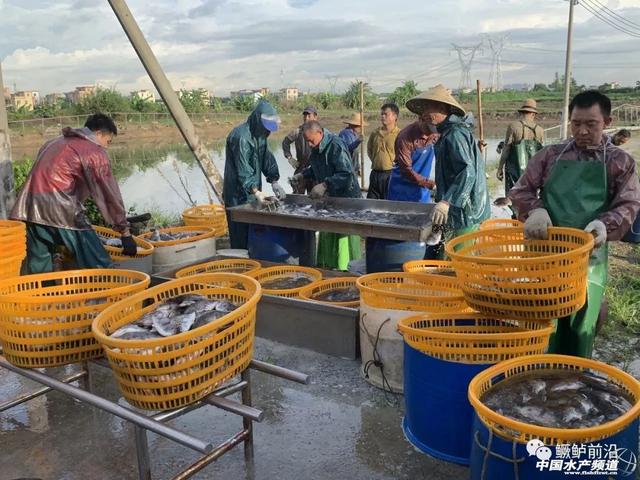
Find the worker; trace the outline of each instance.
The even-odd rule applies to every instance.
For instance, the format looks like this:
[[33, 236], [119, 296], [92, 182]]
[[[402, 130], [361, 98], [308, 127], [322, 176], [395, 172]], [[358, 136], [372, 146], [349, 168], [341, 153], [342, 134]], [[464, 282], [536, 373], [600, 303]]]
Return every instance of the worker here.
[[128, 226], [125, 208], [117, 182], [113, 174], [107, 149], [118, 129], [111, 117], [99, 113], [88, 117], [83, 128], [64, 128], [60, 136], [43, 145], [10, 214], [10, 219], [26, 221], [27, 249], [27, 269], [29, 273], [42, 273], [54, 271], [53, 257], [62, 246], [72, 255], [78, 268], [108, 268], [112, 262], [85, 214], [84, 202], [91, 197], [104, 218], [121, 236], [123, 254], [130, 256], [136, 255], [137, 248]]
[[[351, 158], [345, 145], [338, 137], [322, 127], [320, 123], [316, 120], [307, 122], [303, 126], [303, 135], [311, 149], [310, 166], [292, 179], [294, 184], [299, 184], [305, 178], [311, 178], [316, 184], [310, 194], [311, 198], [320, 199], [326, 196], [332, 197], [361, 198], [360, 190], [356, 176], [351, 164]], [[359, 236], [320, 232], [318, 244], [317, 265], [323, 267], [347, 271], [349, 261], [361, 258], [361, 248]]]
[[556, 331], [550, 343], [550, 352], [586, 357], [591, 357], [607, 276], [608, 254], [607, 241], [622, 239], [640, 210], [640, 188], [634, 159], [627, 153], [613, 144], [603, 130], [611, 124], [611, 102], [607, 96], [593, 89], [577, 94], [570, 103], [569, 109], [572, 138], [562, 143], [545, 147], [531, 159], [524, 174], [508, 194], [524, 222], [525, 237], [532, 239], [548, 239], [548, 227], [554, 226], [584, 229], [594, 235], [596, 247], [591, 257], [588, 278], [587, 301], [584, 307], [572, 316], [558, 320]]
[[[279, 170], [274, 155], [268, 148], [267, 139], [270, 133], [277, 131], [280, 123], [280, 119], [274, 107], [266, 101], [260, 101], [244, 123], [234, 128], [227, 137], [226, 144], [223, 196], [226, 208], [246, 204], [254, 200], [260, 205], [266, 203], [268, 195], [262, 191], [262, 175], [266, 176], [266, 181], [271, 184], [274, 193], [277, 199], [281, 200], [286, 197], [286, 193], [279, 183]], [[249, 224], [232, 221], [227, 211], [227, 217], [231, 248], [238, 249], [247, 249], [249, 228]]]
[[400, 130], [397, 125], [399, 110], [398, 106], [394, 103], [387, 103], [381, 106], [381, 126], [374, 131], [369, 137], [367, 144], [367, 152], [372, 165], [372, 169], [370, 175], [367, 198], [372, 199], [386, 199], [388, 194], [389, 182], [395, 158], [395, 143]]
[[398, 134], [394, 148], [395, 161], [390, 178], [388, 200], [429, 203], [431, 198], [431, 191], [435, 185], [432, 172], [435, 158], [434, 145], [438, 137], [436, 127], [430, 124], [426, 116], [420, 115], [417, 120], [401, 130]]
[[[420, 116], [421, 120], [428, 128], [436, 130], [439, 136], [434, 146], [436, 162], [435, 168], [436, 202], [432, 212], [431, 221], [433, 227], [437, 227], [444, 232], [442, 238], [443, 242], [463, 234], [475, 231], [481, 222], [490, 217], [490, 205], [484, 166], [478, 146], [472, 132], [472, 127], [465, 119], [466, 112], [443, 85], [438, 85], [407, 101], [407, 108]], [[431, 245], [426, 248], [425, 259], [444, 258], [442, 241], [439, 245]]]
[[[285, 158], [294, 169], [294, 174], [300, 173], [309, 166], [310, 149], [302, 134], [302, 126], [305, 122], [318, 119], [318, 114], [315, 106], [306, 106], [302, 113], [302, 124], [288, 134], [282, 141], [282, 147]], [[312, 180], [306, 180], [298, 189], [293, 191], [294, 194], [309, 194], [313, 186]], [[295, 147], [295, 158], [291, 152], [291, 146], [293, 143]]]
[[359, 113], [353, 113], [350, 119], [345, 122], [347, 126], [339, 132], [339, 136], [347, 146], [354, 172], [358, 175], [360, 174], [359, 147], [362, 142], [362, 127], [368, 125]]
[[544, 129], [534, 121], [538, 112], [537, 103], [534, 99], [527, 99], [518, 110], [519, 119], [508, 125], [496, 175], [497, 179], [505, 182], [505, 196], [511, 190], [524, 171], [531, 157], [542, 148], [544, 141]]
[[615, 133], [612, 137], [612, 141], [613, 145], [618, 146], [624, 145], [625, 144], [630, 140], [631, 136], [631, 131], [627, 129], [621, 129]]

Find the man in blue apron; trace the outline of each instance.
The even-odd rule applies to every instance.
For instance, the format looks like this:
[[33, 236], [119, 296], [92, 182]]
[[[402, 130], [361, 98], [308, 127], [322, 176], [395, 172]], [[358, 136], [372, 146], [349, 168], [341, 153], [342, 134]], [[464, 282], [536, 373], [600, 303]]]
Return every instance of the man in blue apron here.
[[550, 352], [586, 357], [591, 357], [607, 276], [608, 256], [607, 241], [622, 239], [640, 210], [640, 188], [634, 158], [613, 144], [602, 131], [611, 124], [611, 103], [608, 97], [597, 91], [591, 90], [575, 95], [569, 106], [572, 138], [561, 144], [546, 147], [531, 159], [524, 174], [509, 193], [521, 220], [525, 220], [525, 236], [534, 239], [547, 239], [547, 227], [554, 226], [578, 228], [592, 233], [595, 238], [595, 248], [592, 254], [588, 276], [587, 300], [585, 306], [572, 316], [558, 320], [557, 328], [550, 345]]

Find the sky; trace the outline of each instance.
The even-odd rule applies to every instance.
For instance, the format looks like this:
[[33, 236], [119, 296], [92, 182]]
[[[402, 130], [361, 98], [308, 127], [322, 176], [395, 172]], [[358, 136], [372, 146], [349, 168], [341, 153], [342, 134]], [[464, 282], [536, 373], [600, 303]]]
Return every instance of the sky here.
[[[268, 87], [274, 90], [291, 85], [306, 91], [344, 91], [354, 79], [367, 81], [376, 92], [389, 92], [406, 80], [414, 80], [422, 90], [441, 82], [452, 89], [460, 85], [461, 67], [452, 43], [465, 47], [485, 42], [471, 66], [471, 80], [489, 81], [493, 55], [486, 39], [488, 35], [496, 40], [508, 34], [502, 54], [503, 84], [552, 82], [555, 72], [563, 74], [569, 2], [562, 0], [306, 0], [128, 0], [128, 5], [175, 89], [206, 88], [221, 97], [236, 89]], [[75, 86], [96, 84], [124, 92], [153, 87], [107, 1], [83, 0], [0, 0], [0, 55], [5, 85], [18, 90], [39, 90], [41, 94], [71, 91]], [[583, 0], [575, 7], [573, 75], [579, 84], [594, 85], [615, 81], [632, 86], [640, 77], [640, 0]], [[587, 10], [586, 4], [626, 32], [604, 22]]]

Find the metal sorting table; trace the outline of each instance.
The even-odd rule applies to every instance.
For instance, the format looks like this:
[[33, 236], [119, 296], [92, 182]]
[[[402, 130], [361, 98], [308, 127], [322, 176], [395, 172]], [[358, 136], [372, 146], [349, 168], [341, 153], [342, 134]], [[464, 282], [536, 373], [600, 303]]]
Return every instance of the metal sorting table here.
[[[222, 386], [200, 401], [178, 409], [158, 413], [148, 416], [131, 408], [127, 408], [91, 393], [91, 377], [88, 363], [84, 361], [82, 370], [66, 378], [59, 380], [33, 369], [25, 369], [12, 365], [0, 354], [0, 366], [17, 374], [41, 384], [45, 387], [0, 404], [0, 413], [53, 390], [58, 391], [123, 419], [133, 424], [137, 458], [139, 480], [151, 480], [151, 459], [147, 439], [147, 429], [177, 443], [203, 454], [196, 462], [174, 476], [171, 480], [183, 480], [189, 478], [231, 450], [240, 443], [244, 444], [245, 461], [251, 466], [253, 461], [253, 421], [261, 422], [264, 416], [262, 411], [252, 406], [251, 395], [250, 368], [259, 371], [302, 384], [308, 384], [310, 378], [305, 374], [256, 360], [252, 360], [248, 368], [241, 373], [239, 380]], [[213, 406], [242, 417], [243, 429], [216, 446], [207, 440], [201, 440], [172, 427], [168, 426], [164, 423], [207, 405]], [[241, 391], [241, 403], [225, 397]], [[85, 389], [70, 385], [70, 383], [84, 378]], [[90, 363], [109, 368], [108, 362], [102, 358]]]
[[[394, 240], [425, 242], [431, 231], [431, 214], [434, 204], [426, 204], [414, 202], [329, 197], [317, 200], [313, 200], [304, 195], [287, 195], [284, 204], [288, 206], [305, 207], [310, 205], [315, 209], [341, 210], [348, 213], [350, 218], [298, 215], [275, 210], [258, 210], [249, 204], [228, 208], [227, 211], [233, 221], [247, 223], [316, 231], [321, 231]], [[398, 222], [390, 224], [371, 221], [358, 221], [358, 214], [364, 211], [383, 214], [397, 217]]]
[[[317, 352], [348, 359], [357, 359], [359, 352], [359, 309], [349, 308], [269, 295], [263, 295], [257, 307], [256, 330], [257, 336], [289, 345], [309, 349]], [[165, 282], [174, 279], [176, 271], [189, 265], [152, 275], [152, 285]], [[350, 273], [319, 269], [325, 278], [354, 276]], [[221, 260], [231, 257], [217, 256], [200, 260], [192, 265], [204, 263], [214, 260]], [[258, 260], [265, 267], [274, 266], [280, 264]]]

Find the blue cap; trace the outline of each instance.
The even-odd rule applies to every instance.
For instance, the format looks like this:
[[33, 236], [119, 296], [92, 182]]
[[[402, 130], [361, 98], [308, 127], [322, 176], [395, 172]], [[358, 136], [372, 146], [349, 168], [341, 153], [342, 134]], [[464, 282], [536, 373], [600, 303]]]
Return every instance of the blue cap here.
[[282, 121], [278, 115], [271, 115], [261, 114], [261, 121], [264, 128], [271, 132], [275, 132], [279, 129], [279, 125]]

